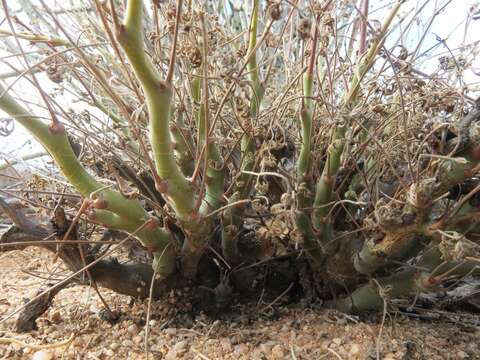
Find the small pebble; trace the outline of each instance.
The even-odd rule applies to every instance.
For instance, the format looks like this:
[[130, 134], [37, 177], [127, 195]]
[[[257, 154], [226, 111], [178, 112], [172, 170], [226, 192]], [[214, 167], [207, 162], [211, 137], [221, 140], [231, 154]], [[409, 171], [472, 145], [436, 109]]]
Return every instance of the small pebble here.
[[273, 359], [281, 359], [285, 356], [285, 352], [283, 346], [281, 345], [275, 345], [272, 349], [271, 353]]
[[54, 356], [52, 352], [45, 350], [41, 350], [36, 352], [35, 352], [32, 357], [32, 360], [53, 360], [54, 358]]
[[181, 353], [186, 351], [187, 343], [188, 342], [184, 340], [177, 342], [174, 346], [174, 350], [175, 348], [176, 352]]
[[259, 348], [257, 348], [253, 350], [250, 355], [253, 360], [260, 360], [265, 359], [265, 353]]
[[49, 326], [43, 329], [43, 333], [47, 335], [50, 334], [52, 334], [56, 329], [56, 327], [54, 326]]
[[178, 358], [176, 350], [173, 348], [171, 348], [165, 356], [165, 360], [176, 360]]
[[248, 346], [244, 343], [243, 343], [236, 345], [234, 348], [234, 353], [237, 354], [242, 354], [248, 352]]
[[223, 350], [223, 351], [227, 353], [232, 351], [233, 347], [232, 346], [231, 340], [228, 338], [225, 337], [220, 339], [220, 344]]
[[360, 353], [360, 346], [357, 344], [353, 344], [351, 347], [349, 354], [352, 355], [356, 355]]
[[394, 353], [387, 353], [383, 359], [384, 360], [395, 360], [395, 356]]
[[334, 344], [338, 346], [341, 345], [342, 341], [342, 339], [340, 338], [334, 338], [332, 341]]
[[14, 351], [19, 351], [21, 349], [21, 345], [16, 343], [12, 343], [8, 346]]
[[128, 326], [127, 331], [130, 335], [134, 336], [138, 334], [138, 327], [134, 324], [130, 324], [132, 325]]
[[262, 351], [266, 354], [270, 353], [270, 352], [272, 348], [275, 344], [273, 342], [273, 344], [269, 342], [265, 343], [264, 343], [260, 345], [260, 347], [261, 351]]
[[122, 341], [122, 346], [127, 348], [131, 348], [134, 344], [133, 341], [132, 341], [128, 339]]
[[54, 311], [50, 316], [50, 318], [51, 322], [56, 323], [58, 323], [62, 321], [62, 317], [60, 312], [58, 311]]
[[133, 342], [136, 344], [138, 344], [142, 343], [142, 342], [144, 338], [145, 337], [143, 337], [139, 335], [138, 335], [133, 338]]
[[177, 329], [175, 328], [168, 328], [164, 330], [164, 333], [171, 336], [175, 336], [177, 333]]
[[113, 354], [115, 354], [113, 350], [109, 349], [108, 349], [104, 351], [104, 353], [107, 357], [111, 357], [115, 355]]

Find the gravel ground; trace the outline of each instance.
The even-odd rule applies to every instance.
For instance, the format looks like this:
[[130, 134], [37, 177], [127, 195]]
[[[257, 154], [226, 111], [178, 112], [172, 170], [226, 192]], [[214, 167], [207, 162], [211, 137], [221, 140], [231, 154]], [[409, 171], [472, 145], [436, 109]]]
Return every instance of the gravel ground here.
[[[193, 316], [180, 312], [180, 307], [173, 296], [152, 304], [152, 312], [149, 322], [148, 348], [152, 359], [375, 359], [480, 359], [480, 327], [467, 326], [461, 321], [453, 322], [451, 316], [440, 317], [434, 321], [425, 321], [388, 313], [382, 328], [381, 316], [364, 321], [332, 311], [305, 309], [299, 305], [284, 307], [276, 310], [273, 316], [261, 316], [252, 309], [243, 308], [250, 316], [232, 316], [230, 320], [215, 320], [201, 314]], [[102, 304], [93, 290], [86, 287], [73, 287], [62, 291], [55, 299], [54, 306], [38, 320], [38, 330], [23, 335], [13, 332], [15, 317], [4, 321], [8, 314], [22, 305], [25, 299], [33, 295], [46, 280], [39, 278], [55, 275], [58, 279], [65, 275], [50, 255], [35, 249], [29, 249], [23, 252], [0, 253], [0, 357], [7, 359], [146, 359], [145, 342], [146, 302], [131, 303], [130, 298], [102, 290], [102, 294], [113, 309], [121, 314], [118, 323], [111, 324], [101, 318]], [[48, 349], [33, 349], [7, 339], [38, 345], [58, 344], [73, 337], [69, 345]]]

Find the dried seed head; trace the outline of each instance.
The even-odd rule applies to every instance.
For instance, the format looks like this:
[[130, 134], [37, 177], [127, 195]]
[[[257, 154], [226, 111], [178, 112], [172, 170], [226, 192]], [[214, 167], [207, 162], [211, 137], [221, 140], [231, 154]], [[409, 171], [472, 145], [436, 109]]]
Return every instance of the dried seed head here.
[[63, 82], [64, 78], [64, 72], [63, 72], [61, 67], [60, 67], [55, 64], [51, 64], [53, 65], [48, 66], [46, 72], [47, 77], [53, 82], [58, 83], [59, 83]]
[[193, 46], [186, 49], [186, 55], [191, 64], [193, 68], [197, 68], [201, 66], [202, 62], [202, 56], [201, 52], [199, 48], [195, 46]]
[[403, 216], [402, 210], [397, 203], [393, 202], [387, 203], [386, 199], [380, 199], [377, 203], [375, 207], [375, 217], [377, 221], [378, 225], [379, 225], [383, 228], [392, 228], [400, 226], [403, 226], [402, 214]]
[[468, 136], [470, 144], [474, 145], [476, 144], [477, 148], [479, 143], [480, 145], [480, 121], [476, 121], [471, 124], [470, 124]]
[[250, 117], [250, 109], [249, 107], [246, 99], [240, 96], [235, 98], [235, 106], [236, 104], [235, 110], [237, 114], [242, 120], [249, 119]]
[[262, 194], [266, 194], [268, 193], [269, 185], [267, 181], [258, 180], [255, 184], [255, 189], [258, 193]]
[[329, 14], [327, 14], [322, 17], [322, 24], [327, 28], [330, 30], [333, 29], [333, 28], [335, 21], [333, 17]]
[[283, 205], [288, 206], [293, 206], [294, 202], [294, 198], [293, 198], [292, 194], [288, 193], [283, 193], [281, 196], [280, 200]]
[[175, 20], [176, 14], [176, 7], [173, 5], [169, 5], [165, 13], [167, 20]]
[[269, 5], [267, 11], [268, 15], [271, 19], [275, 21], [279, 20], [282, 14], [282, 8], [281, 3], [276, 2]]
[[453, 231], [442, 233], [441, 241], [439, 245], [439, 249], [442, 255], [442, 260], [447, 261], [453, 260], [455, 261], [459, 261], [463, 260], [467, 257], [477, 257], [480, 252], [480, 246], [467, 239], [464, 235]]
[[279, 44], [280, 40], [279, 37], [271, 33], [268, 33], [265, 39], [265, 43], [267, 47], [274, 48], [275, 48], [280, 45]]
[[150, 42], [153, 42], [159, 38], [158, 34], [156, 33], [158, 32], [152, 31], [147, 33], [147, 37]]
[[153, 5], [158, 8], [161, 7], [159, 6], [165, 2], [166, 1], [162, 0], [152, 0]]
[[430, 205], [436, 190], [438, 188], [436, 179], [432, 178], [428, 178], [412, 184], [407, 195], [407, 201], [414, 206], [418, 208], [424, 208]]
[[45, 62], [46, 68], [46, 75], [52, 82], [59, 83], [63, 82], [68, 69], [67, 65], [70, 59], [69, 59], [64, 55], [55, 55], [51, 54], [54, 56], [48, 56]]
[[246, 56], [247, 52], [247, 51], [246, 47], [242, 45], [243, 46], [240, 46], [238, 50], [236, 52], [237, 57], [240, 58], [244, 58]]
[[310, 20], [305, 18], [300, 21], [300, 23], [298, 29], [297, 29], [299, 37], [303, 40], [307, 40], [311, 35], [311, 30], [312, 24]]
[[194, 18], [195, 14], [190, 11], [183, 11], [181, 15], [181, 20], [180, 22], [182, 26], [184, 32], [188, 33], [192, 29], [192, 25]]

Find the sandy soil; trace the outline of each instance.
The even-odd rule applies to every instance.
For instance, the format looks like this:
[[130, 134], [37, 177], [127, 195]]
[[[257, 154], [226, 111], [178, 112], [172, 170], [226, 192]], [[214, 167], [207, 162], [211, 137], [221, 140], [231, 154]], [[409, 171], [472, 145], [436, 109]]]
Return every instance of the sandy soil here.
[[[332, 311], [317, 309], [306, 309], [299, 305], [280, 308], [274, 312], [258, 314], [253, 307], [245, 310], [250, 316], [235, 316], [230, 320], [214, 320], [202, 314], [194, 316], [183, 313], [174, 296], [152, 304], [152, 312], [149, 324], [149, 359], [368, 359], [480, 359], [480, 318], [475, 327], [470, 321], [468, 326], [460, 317], [439, 316], [432, 322], [396, 314], [387, 314], [383, 328], [380, 316], [362, 320]], [[23, 252], [13, 252], [0, 255], [0, 358], [11, 359], [146, 359], [145, 338], [146, 302], [131, 303], [130, 298], [101, 290], [109, 305], [122, 315], [116, 324], [111, 324], [101, 318], [102, 304], [93, 290], [86, 287], [73, 287], [62, 291], [56, 298], [53, 307], [38, 320], [38, 330], [23, 335], [13, 332], [15, 316], [5, 321], [8, 315], [18, 308], [41, 287], [49, 282], [41, 278], [51, 277], [59, 279], [66, 275], [50, 255], [39, 250], [29, 249]], [[73, 341], [67, 346], [40, 350], [23, 346], [18, 341], [29, 344], [57, 344], [72, 337]]]

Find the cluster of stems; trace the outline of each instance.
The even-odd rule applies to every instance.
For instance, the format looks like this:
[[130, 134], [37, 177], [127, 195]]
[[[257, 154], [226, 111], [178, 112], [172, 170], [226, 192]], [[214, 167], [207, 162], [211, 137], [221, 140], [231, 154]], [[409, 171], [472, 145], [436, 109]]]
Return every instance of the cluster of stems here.
[[[201, 28], [201, 66], [188, 69], [193, 121], [198, 135], [193, 137], [184, 121], [185, 105], [175, 110], [175, 90], [174, 79], [179, 28], [183, 1], [177, 0], [174, 30], [168, 67], [165, 77], [145, 49], [143, 23], [144, 4], [142, 0], [128, 0], [123, 21], [117, 19], [114, 2], [110, 0], [110, 11], [114, 32], [102, 16], [105, 29], [114, 44], [118, 55], [125, 56], [136, 77], [128, 75], [136, 96], [147, 105], [134, 111], [125, 106], [119, 106], [121, 115], [111, 113], [101, 101], [91, 95], [91, 105], [108, 115], [130, 141], [129, 148], [150, 166], [156, 189], [167, 205], [169, 221], [146, 211], [141, 201], [129, 198], [98, 181], [83, 167], [73, 149], [64, 125], [56, 117], [48, 125], [24, 108], [0, 85], [0, 108], [12, 116], [33, 134], [53, 158], [67, 180], [86, 199], [88, 220], [110, 228], [134, 234], [154, 255], [153, 270], [164, 279], [176, 271], [176, 257], [180, 256], [181, 272], [187, 278], [195, 278], [199, 262], [209, 244], [216, 225], [214, 214], [220, 213], [222, 256], [228, 264], [237, 265], [244, 260], [237, 244], [244, 219], [245, 204], [252, 194], [252, 174], [256, 165], [256, 132], [266, 85], [261, 80], [257, 59], [260, 0], [253, 0], [248, 33], [248, 45], [245, 63], [238, 76], [246, 69], [251, 90], [248, 114], [241, 119], [243, 132], [239, 140], [241, 159], [237, 165], [238, 172], [232, 179], [231, 194], [225, 194], [226, 170], [221, 146], [214, 141], [216, 117], [212, 122], [210, 107], [212, 87], [209, 81], [209, 39], [204, 13], [199, 13]], [[417, 179], [397, 194], [403, 204], [400, 210], [379, 203], [375, 205], [376, 229], [383, 237], [361, 242], [345, 268], [336, 271], [359, 278], [372, 277], [395, 262], [419, 257], [415, 267], [369, 282], [333, 305], [344, 311], [365, 311], [383, 307], [387, 298], [439, 289], [444, 279], [478, 272], [476, 260], [446, 260], [441, 250], [441, 231], [463, 231], [464, 216], [472, 210], [467, 201], [450, 211], [450, 216], [432, 220], [430, 215], [440, 199], [452, 188], [475, 176], [479, 169], [479, 136], [460, 134], [459, 144], [449, 157], [443, 157], [421, 173], [425, 178]], [[340, 254], [342, 244], [338, 241], [334, 217], [338, 174], [345, 162], [344, 155], [347, 137], [361, 141], [352, 129], [360, 106], [362, 81], [374, 64], [403, 1], [398, 0], [366, 50], [368, 1], [364, 1], [359, 53], [356, 67], [349, 81], [345, 81], [346, 92], [333, 113], [334, 120], [327, 144], [322, 144], [325, 153], [316, 156], [313, 147], [317, 122], [325, 121], [316, 115], [324, 104], [314, 94], [314, 80], [327, 62], [320, 54], [321, 19], [330, 1], [315, 19], [310, 36], [302, 45], [309, 54], [302, 75], [302, 94], [299, 123], [300, 143], [294, 177], [296, 194], [294, 211], [295, 225], [303, 239], [303, 246], [313, 270], [324, 279], [328, 277], [321, 271]], [[18, 38], [60, 46], [70, 45], [70, 41], [26, 34], [15, 34]], [[136, 125], [148, 122], [149, 146], [143, 144]], [[470, 114], [468, 125], [479, 121], [480, 111]], [[353, 174], [349, 189], [353, 193], [360, 176]], [[182, 233], [170, 231], [172, 221]], [[117, 94], [110, 95], [119, 104], [124, 104]], [[375, 168], [375, 161], [368, 161], [369, 171]], [[231, 95], [233, 84], [227, 91], [224, 100]], [[270, 29], [270, 22], [264, 33], [263, 40]], [[320, 166], [314, 166], [313, 161], [321, 161]], [[319, 84], [320, 93], [325, 88]]]
[[[249, 123], [243, 123], [245, 128], [240, 141], [241, 161], [239, 173], [234, 186], [233, 193], [229, 200], [230, 204], [233, 204], [247, 198], [250, 193], [252, 182], [250, 172], [253, 170], [255, 161], [255, 140], [253, 134], [253, 126], [260, 111], [260, 108], [264, 94], [264, 86], [260, 80], [260, 72], [258, 68], [256, 59], [259, 10], [259, 0], [253, 0], [253, 5], [249, 28], [249, 37], [247, 53], [247, 61], [246, 65], [252, 88], [252, 94], [250, 102], [250, 113], [248, 119]], [[237, 245], [239, 233], [243, 220], [244, 204], [230, 206], [224, 213], [222, 217], [222, 248], [223, 254], [227, 261], [236, 264], [241, 260], [239, 250]]]
[[[301, 114], [302, 144], [297, 165], [297, 176], [299, 184], [298, 191], [298, 203], [297, 226], [303, 235], [307, 253], [315, 266], [322, 266], [327, 256], [334, 255], [338, 248], [333, 238], [333, 233], [331, 213], [336, 176], [342, 164], [342, 157], [345, 145], [347, 128], [352, 125], [350, 119], [354, 114], [354, 110], [358, 98], [361, 81], [373, 65], [389, 31], [392, 22], [399, 10], [402, 2], [398, 1], [391, 10], [366, 54], [359, 61], [350, 83], [350, 85], [340, 106], [336, 124], [332, 131], [331, 140], [327, 148], [326, 158], [322, 173], [316, 183], [314, 191], [311, 187], [311, 181], [308, 175], [311, 167], [310, 158], [311, 150], [311, 133], [313, 117], [312, 92], [314, 73], [314, 65], [317, 61], [316, 46], [318, 33], [317, 24], [314, 25], [310, 58], [309, 64], [303, 78], [303, 96]], [[309, 213], [304, 209], [313, 207], [313, 211]]]
[[[181, 17], [182, 1], [177, 1], [175, 30], [167, 76], [163, 78], [144, 49], [143, 12], [143, 0], [132, 0], [127, 3], [123, 22], [117, 21], [114, 6], [111, 2], [115, 39], [122, 48], [143, 92], [148, 112], [149, 140], [153, 157], [155, 186], [174, 212], [176, 220], [184, 235], [181, 253], [183, 275], [194, 278], [198, 263], [210, 239], [214, 218], [208, 216], [222, 204], [224, 187], [224, 169], [223, 160], [215, 142], [211, 141], [213, 130], [209, 123], [208, 42], [205, 21], [202, 15], [203, 38], [202, 65], [198, 72], [194, 74], [191, 89], [192, 100], [198, 107], [194, 112], [198, 133], [196, 154], [194, 159], [191, 152], [191, 145], [183, 132], [183, 119], [180, 111], [176, 119], [172, 118], [174, 102], [173, 79], [179, 23]], [[64, 127], [57, 119], [49, 126], [29, 113], [2, 89], [1, 108], [19, 121], [43, 144], [67, 179], [80, 193], [92, 202], [88, 213], [90, 220], [110, 228], [134, 233], [154, 255], [154, 270], [160, 275], [166, 277], [174, 271], [177, 248], [175, 239], [166, 227], [161, 227], [161, 221], [145, 211], [139, 201], [129, 199], [99, 182], [83, 168], [72, 149]], [[257, 0], [253, 4], [249, 43], [249, 56], [247, 66], [254, 91], [251, 103], [251, 117], [256, 118], [263, 95], [263, 88], [259, 80], [255, 54], [259, 4]], [[250, 132], [246, 131], [241, 140], [242, 160], [241, 171], [249, 171], [253, 169], [254, 140]], [[131, 126], [126, 126], [123, 120], [108, 111], [102, 103], [92, 96], [92, 105], [109, 115], [121, 128], [124, 136], [132, 137]], [[249, 178], [244, 174], [240, 174], [235, 192], [229, 201], [249, 197]], [[224, 217], [226, 229], [230, 220], [240, 228], [242, 216], [237, 207], [232, 207]], [[59, 42], [39, 37], [34, 39], [27, 37], [32, 41], [48, 41], [53, 46], [69, 45], [68, 41]], [[143, 113], [124, 111], [126, 115], [138, 122]], [[229, 243], [236, 255], [235, 235], [228, 239], [224, 232], [225, 243]], [[134, 141], [131, 148], [141, 156], [140, 145]], [[113, 32], [104, 24], [109, 35]], [[229, 252], [225, 249], [225, 256], [229, 258]]]

